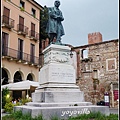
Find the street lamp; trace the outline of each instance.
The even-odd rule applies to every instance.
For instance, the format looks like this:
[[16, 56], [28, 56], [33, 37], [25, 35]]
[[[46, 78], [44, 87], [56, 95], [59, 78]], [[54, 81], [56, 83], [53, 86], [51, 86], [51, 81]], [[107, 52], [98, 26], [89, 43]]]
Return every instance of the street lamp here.
[[96, 105], [96, 98], [95, 98], [97, 86], [99, 83], [98, 77], [98, 73], [97, 70], [93, 70], [93, 74], [94, 72], [93, 76], [92, 80], [93, 78], [93, 82], [94, 94], [94, 99]]
[[71, 59], [73, 56], [72, 49], [71, 47], [70, 55]]

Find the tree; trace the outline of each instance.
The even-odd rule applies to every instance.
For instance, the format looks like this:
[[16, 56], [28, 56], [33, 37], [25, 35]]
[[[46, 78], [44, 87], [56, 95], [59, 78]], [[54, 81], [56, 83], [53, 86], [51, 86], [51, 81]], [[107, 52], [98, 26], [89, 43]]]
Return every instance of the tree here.
[[2, 107], [3, 109], [6, 103], [6, 97], [9, 93], [9, 89], [7, 87], [3, 89], [2, 92]]
[[40, 19], [40, 40], [44, 39], [49, 38], [48, 33], [47, 35], [46, 30], [48, 19], [48, 9], [45, 5], [43, 10], [41, 10]]

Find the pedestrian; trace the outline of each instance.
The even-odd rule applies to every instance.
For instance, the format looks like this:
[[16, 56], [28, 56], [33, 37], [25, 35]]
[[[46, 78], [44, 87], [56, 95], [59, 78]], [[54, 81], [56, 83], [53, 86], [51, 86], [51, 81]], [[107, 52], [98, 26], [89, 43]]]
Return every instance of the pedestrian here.
[[14, 104], [18, 103], [17, 102], [16, 98], [13, 103]]

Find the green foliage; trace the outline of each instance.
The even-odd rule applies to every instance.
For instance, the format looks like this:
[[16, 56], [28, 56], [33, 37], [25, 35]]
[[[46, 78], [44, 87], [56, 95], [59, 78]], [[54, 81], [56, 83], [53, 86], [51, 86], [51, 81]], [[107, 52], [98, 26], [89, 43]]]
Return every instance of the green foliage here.
[[40, 34], [41, 38], [40, 36], [41, 41], [43, 39], [49, 38], [47, 32], [46, 34], [46, 30], [48, 19], [48, 9], [45, 5], [43, 10], [41, 10], [40, 19]]
[[108, 116], [106, 116], [106, 119], [109, 120], [118, 120], [118, 114], [111, 114]]
[[11, 102], [7, 102], [4, 107], [6, 113], [7, 112], [12, 113], [13, 111], [13, 107], [15, 106], [19, 106], [22, 105], [18, 102], [15, 104], [14, 104]]
[[21, 102], [22, 103], [18, 102], [15, 104], [14, 105], [11, 101], [11, 98], [7, 98], [5, 106], [4, 105], [5, 112], [10, 112], [10, 114], [13, 110], [13, 107], [16, 106], [24, 105], [25, 103], [30, 102], [32, 101], [28, 99], [21, 99]]
[[22, 116], [22, 112], [23, 111], [19, 110], [14, 112], [10, 115], [15, 118], [20, 118]]
[[105, 115], [99, 112], [92, 112], [89, 114], [81, 114], [75, 117], [71, 117], [67, 120], [118, 120], [118, 115], [116, 114], [111, 114], [108, 116]]
[[8, 103], [12, 101], [12, 97], [6, 97], [6, 103]]
[[32, 101], [29, 99], [21, 99], [22, 106], [23, 105], [25, 105], [25, 103], [30, 102]]
[[33, 17], [36, 18], [36, 15], [34, 14], [33, 13]]
[[19, 102], [18, 101], [15, 105], [14, 103], [14, 106], [18, 106], [23, 105]]
[[6, 103], [4, 107], [5, 111], [6, 112], [12, 113], [11, 112], [13, 111], [13, 107], [14, 105], [10, 102], [8, 103]]
[[6, 97], [9, 93], [9, 89], [7, 87], [3, 89], [2, 92], [2, 107], [3, 109], [7, 101], [5, 100], [7, 100]]
[[46, 120], [42, 118], [44, 117], [40, 114], [41, 115], [39, 115], [34, 118], [31, 119], [33, 120]]
[[17, 110], [19, 111], [16, 111], [12, 113], [9, 115], [4, 116], [3, 115], [2, 120], [44, 120], [42, 115], [40, 115], [34, 118], [32, 118], [30, 113], [25, 113], [23, 114], [21, 110]]
[[20, 7], [21, 12], [22, 11], [24, 11], [26, 10], [22, 7]]
[[[111, 114], [108, 116], [101, 114], [103, 113], [97, 112], [92, 112], [89, 114], [80, 114], [79, 116], [75, 117], [71, 117], [66, 120], [118, 120], [118, 115], [116, 114]], [[22, 111], [16, 111], [14, 112], [9, 115], [4, 116], [3, 115], [2, 120], [45, 120], [42, 115], [37, 116], [34, 118], [32, 118], [30, 113], [24, 113], [23, 115]], [[58, 120], [60, 119], [56, 116], [52, 116], [50, 120]]]
[[51, 119], [52, 120], [58, 120], [60, 119], [56, 116], [52, 116]]

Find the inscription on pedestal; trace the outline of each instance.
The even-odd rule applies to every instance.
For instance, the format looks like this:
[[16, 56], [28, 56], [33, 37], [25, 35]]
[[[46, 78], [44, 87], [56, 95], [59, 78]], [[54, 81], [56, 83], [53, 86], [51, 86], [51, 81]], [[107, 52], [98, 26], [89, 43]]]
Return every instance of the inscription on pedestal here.
[[64, 67], [55, 67], [51, 69], [53, 70], [51, 71], [50, 72], [51, 80], [55, 82], [59, 82], [68, 83], [75, 83], [75, 76], [74, 72], [75, 74], [74, 69], [64, 68], [66, 67], [62, 68]]

